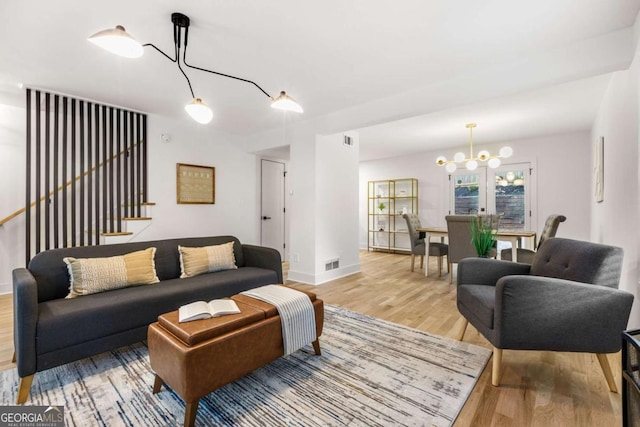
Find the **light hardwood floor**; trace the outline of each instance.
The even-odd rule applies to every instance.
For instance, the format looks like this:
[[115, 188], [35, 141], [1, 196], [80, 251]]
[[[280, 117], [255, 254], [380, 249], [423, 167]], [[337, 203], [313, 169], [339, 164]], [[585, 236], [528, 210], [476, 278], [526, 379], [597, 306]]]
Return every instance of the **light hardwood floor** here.
[[[460, 426], [621, 426], [621, 395], [609, 392], [606, 381], [595, 355], [585, 354], [504, 350], [503, 355], [503, 374], [500, 387], [491, 386], [491, 359], [487, 365], [454, 425]], [[449, 277], [445, 274], [438, 280], [436, 257], [431, 257], [430, 277], [425, 279], [423, 270], [410, 271], [410, 256], [362, 251], [360, 257], [362, 272], [317, 286], [304, 285], [288, 282], [292, 287], [313, 291], [328, 304], [336, 305], [442, 336], [454, 338], [458, 332], [461, 318], [456, 307], [456, 285], [449, 285]], [[470, 324], [463, 341], [490, 348], [489, 344]], [[620, 391], [621, 387], [621, 359], [619, 354], [608, 356]]]
[[[491, 386], [491, 360], [487, 365], [454, 426], [610, 426], [621, 425], [621, 395], [609, 392], [595, 355], [567, 353], [516, 351], [505, 350], [503, 356], [503, 375], [500, 388]], [[422, 269], [409, 272], [410, 258], [406, 255], [362, 251], [360, 259], [363, 272], [317, 286], [302, 285], [290, 281], [286, 284], [296, 288], [313, 291], [328, 304], [332, 304], [439, 335], [454, 338], [461, 320], [455, 304], [455, 285], [449, 285], [448, 275], [438, 279], [436, 273], [425, 279]], [[11, 359], [13, 351], [12, 332], [12, 295], [1, 295], [0, 300], [0, 370], [12, 367]], [[470, 325], [463, 341], [489, 348], [488, 342]], [[619, 389], [621, 384], [620, 354], [609, 357]], [[430, 271], [438, 272], [434, 257]]]

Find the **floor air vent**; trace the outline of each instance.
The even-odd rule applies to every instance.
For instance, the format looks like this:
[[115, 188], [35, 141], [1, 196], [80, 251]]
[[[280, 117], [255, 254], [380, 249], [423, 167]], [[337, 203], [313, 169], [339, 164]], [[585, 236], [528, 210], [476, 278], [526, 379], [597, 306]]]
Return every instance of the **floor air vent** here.
[[339, 258], [335, 258], [335, 259], [326, 260], [325, 263], [325, 271], [327, 271], [339, 268]]

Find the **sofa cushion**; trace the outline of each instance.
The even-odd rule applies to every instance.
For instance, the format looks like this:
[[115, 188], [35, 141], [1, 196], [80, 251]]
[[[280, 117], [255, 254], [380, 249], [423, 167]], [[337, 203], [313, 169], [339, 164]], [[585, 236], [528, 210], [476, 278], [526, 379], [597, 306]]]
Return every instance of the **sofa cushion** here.
[[38, 285], [38, 301], [41, 302], [65, 297], [68, 293], [69, 285], [69, 279], [67, 267], [63, 261], [64, 257], [89, 258], [116, 256], [152, 247], [156, 248], [155, 260], [157, 276], [162, 281], [180, 277], [180, 271], [178, 245], [195, 247], [221, 244], [234, 241], [234, 255], [237, 267], [244, 267], [245, 263], [242, 246], [238, 239], [232, 236], [214, 236], [207, 237], [186, 238], [104, 245], [54, 249], [41, 252], [31, 259], [28, 268], [35, 278]]
[[121, 256], [94, 258], [82, 258], [66, 257], [62, 260], [67, 264], [70, 278], [70, 291], [66, 299], [131, 286], [152, 284], [160, 282], [156, 274], [154, 259], [156, 248], [149, 248], [142, 251], [137, 251]]
[[180, 305], [199, 300], [208, 300], [224, 297], [266, 284], [277, 283], [276, 271], [252, 267], [243, 267], [238, 269], [206, 274], [186, 279], [165, 280], [151, 286], [131, 287], [89, 295], [73, 299], [58, 299], [39, 303], [37, 353], [41, 354], [148, 325], [157, 320], [158, 315], [178, 309]]
[[530, 272], [531, 275], [555, 278], [605, 286], [612, 288], [618, 288], [623, 260], [623, 252], [622, 248], [612, 246], [561, 238], [552, 238], [544, 241], [538, 250], [533, 262]]
[[232, 269], [236, 269], [235, 259], [233, 249], [233, 242], [229, 242], [224, 244], [201, 247], [192, 247], [178, 246], [180, 256], [181, 278], [187, 278], [210, 272], [214, 272]]

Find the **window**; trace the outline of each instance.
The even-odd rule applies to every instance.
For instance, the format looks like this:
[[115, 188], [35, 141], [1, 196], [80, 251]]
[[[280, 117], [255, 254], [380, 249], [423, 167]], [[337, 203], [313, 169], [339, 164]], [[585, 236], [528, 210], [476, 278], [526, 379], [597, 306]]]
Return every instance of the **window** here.
[[482, 167], [474, 171], [460, 170], [450, 176], [450, 187], [452, 192], [450, 213], [461, 214], [471, 214], [496, 213], [501, 215], [500, 224], [500, 229], [507, 230], [531, 230], [531, 213], [533, 209], [531, 205], [531, 168], [529, 163], [506, 165], [493, 169]]

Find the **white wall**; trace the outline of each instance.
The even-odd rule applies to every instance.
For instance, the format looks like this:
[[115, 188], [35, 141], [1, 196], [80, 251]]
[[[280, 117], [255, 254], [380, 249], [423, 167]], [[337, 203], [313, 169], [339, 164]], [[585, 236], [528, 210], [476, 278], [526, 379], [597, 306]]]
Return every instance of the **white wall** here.
[[[317, 176], [316, 229], [316, 272], [315, 283], [317, 284], [360, 271], [358, 240], [358, 173], [359, 143], [357, 133], [351, 131], [353, 146], [343, 146], [343, 134], [336, 134], [328, 136], [318, 136], [316, 146]], [[333, 270], [325, 271], [326, 260], [339, 258], [340, 268]]]
[[[19, 209], [25, 206], [25, 130], [26, 122], [24, 109], [0, 104], [0, 219], [4, 218]], [[25, 248], [24, 213], [11, 221], [0, 227], [0, 293], [11, 292], [11, 271], [16, 268], [25, 266]]]
[[[238, 237], [241, 242], [255, 244], [260, 241], [255, 219], [259, 211], [256, 201], [256, 155], [245, 153], [239, 149], [236, 137], [213, 131], [209, 128], [190, 121], [176, 121], [153, 115], [149, 119], [149, 200], [158, 203], [153, 209], [153, 225], [142, 233], [137, 240], [145, 240], [165, 238], [229, 234]], [[176, 203], [176, 163], [183, 163], [215, 167], [215, 205], [189, 205]], [[171, 138], [169, 143], [160, 142], [161, 133], [168, 133]]]
[[[559, 227], [558, 236], [585, 240], [589, 238], [590, 221], [589, 206], [591, 167], [591, 153], [590, 136], [587, 132], [558, 135], [507, 142], [477, 147], [478, 151], [484, 148], [496, 153], [500, 147], [508, 143], [515, 150], [512, 158], [503, 161], [503, 164], [531, 162], [534, 169], [535, 188], [533, 194], [537, 196], [537, 210], [534, 214], [533, 227], [535, 231], [540, 232], [548, 215], [554, 213], [564, 214], [568, 219]], [[450, 158], [457, 149], [426, 152], [416, 155], [365, 162], [360, 163], [360, 180], [359, 211], [360, 223], [359, 243], [361, 248], [367, 248], [367, 182], [371, 180], [405, 178], [417, 178], [419, 182], [419, 201], [418, 210], [423, 226], [446, 226], [444, 216], [449, 212], [449, 184], [445, 170], [434, 163], [437, 156], [443, 154]], [[459, 150], [469, 150], [467, 145]]]
[[636, 296], [628, 328], [640, 328], [640, 292], [638, 280], [639, 246], [639, 199], [638, 195], [640, 174], [638, 169], [639, 149], [638, 127], [640, 122], [638, 109], [640, 68], [637, 54], [629, 70], [617, 72], [612, 77], [592, 129], [591, 140], [592, 145], [599, 137], [604, 137], [604, 201], [598, 204], [591, 198], [591, 207], [593, 214], [591, 225], [591, 237], [593, 241], [619, 246], [623, 248], [625, 253], [620, 288], [633, 293]]
[[[150, 115], [148, 121], [149, 161], [149, 200], [157, 203], [152, 212], [153, 224], [133, 239], [139, 241], [167, 238], [229, 234], [238, 237], [241, 242], [259, 244], [259, 231], [256, 227], [255, 219], [259, 212], [256, 200], [256, 162], [255, 155], [242, 152], [237, 137], [217, 132], [188, 120], [178, 121], [155, 115]], [[25, 158], [25, 108], [11, 107], [0, 104], [0, 192], [1, 196], [0, 219], [24, 206]], [[176, 200], [176, 162], [216, 167], [216, 203], [212, 205], [177, 205]], [[11, 270], [25, 265], [24, 231], [24, 213], [0, 228], [0, 293], [11, 291]], [[161, 133], [168, 133], [171, 138], [169, 143], [160, 142]]]
[[[355, 143], [349, 148], [342, 146], [343, 134], [324, 136], [300, 132], [293, 137], [291, 144], [291, 157], [289, 173], [289, 183], [292, 193], [289, 197], [290, 245], [290, 264], [289, 279], [311, 284], [319, 284], [332, 279], [359, 271], [358, 244], [358, 217], [357, 213], [358, 193], [358, 140], [356, 133], [350, 133]], [[340, 269], [325, 271], [325, 260], [340, 258]]]
[[316, 165], [315, 136], [310, 134], [299, 134], [292, 140], [290, 153], [291, 157], [288, 176], [290, 192], [287, 203], [290, 208], [289, 213], [289, 233], [290, 261], [289, 279], [311, 284], [315, 283], [316, 247], [316, 205], [317, 201], [316, 192]]

